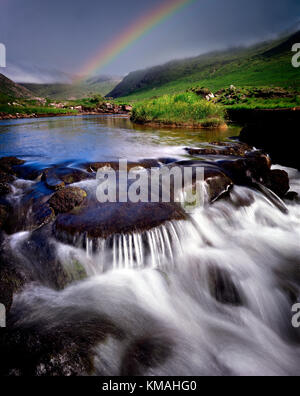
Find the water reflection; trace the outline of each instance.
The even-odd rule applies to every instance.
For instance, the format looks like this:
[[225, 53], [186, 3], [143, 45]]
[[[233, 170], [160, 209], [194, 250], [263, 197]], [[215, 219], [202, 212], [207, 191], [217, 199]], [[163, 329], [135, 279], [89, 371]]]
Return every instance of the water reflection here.
[[121, 158], [127, 158], [133, 160], [145, 157], [184, 156], [183, 146], [198, 146], [205, 142], [221, 141], [239, 134], [240, 128], [232, 127], [226, 131], [214, 130], [201, 130], [161, 128], [157, 128], [135, 125], [126, 117], [118, 116], [84, 116], [82, 117], [65, 117], [38, 119], [0, 121], [0, 156], [12, 155], [24, 158], [28, 161], [43, 163], [54, 163], [73, 160], [82, 161], [91, 161], [114, 160]]

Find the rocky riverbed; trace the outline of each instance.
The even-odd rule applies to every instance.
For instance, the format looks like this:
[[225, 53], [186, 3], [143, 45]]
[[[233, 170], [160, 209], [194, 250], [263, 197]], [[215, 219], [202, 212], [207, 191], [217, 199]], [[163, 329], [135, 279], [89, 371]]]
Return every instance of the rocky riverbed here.
[[[190, 221], [190, 216], [178, 202], [163, 203], [161, 199], [156, 203], [100, 203], [95, 199], [96, 171], [104, 167], [119, 170], [116, 162], [96, 162], [64, 167], [60, 165], [38, 169], [15, 157], [2, 157], [0, 161], [0, 236], [1, 240], [0, 261], [0, 300], [7, 308], [10, 329], [2, 335], [0, 344], [2, 360], [0, 373], [14, 375], [80, 375], [94, 371], [94, 348], [109, 336], [121, 340], [126, 338], [125, 331], [108, 318], [88, 311], [68, 313], [58, 324], [46, 325], [41, 318], [35, 327], [23, 328], [18, 326], [18, 315], [19, 303], [10, 311], [15, 298], [32, 284], [58, 291], [87, 277], [86, 269], [74, 256], [69, 266], [55, 252], [55, 243], [62, 243], [87, 250], [91, 254], [97, 250], [102, 243], [113, 244], [116, 237], [122, 235], [133, 239], [135, 235], [142, 235], [140, 240], [146, 250], [152, 247], [144, 241], [143, 234], [169, 223]], [[150, 173], [150, 167], [203, 167], [207, 196], [206, 205], [213, 205], [220, 200], [227, 200], [234, 186], [245, 186], [264, 195], [269, 202], [283, 212], [287, 211], [284, 200], [297, 199], [297, 193], [290, 190], [288, 174], [284, 170], [272, 169], [270, 157], [265, 152], [254, 150], [251, 146], [234, 142], [226, 143], [216, 142], [205, 148], [186, 147], [186, 152], [194, 159], [180, 160], [170, 159], [142, 160], [129, 163], [128, 169], [138, 168]], [[140, 363], [131, 357], [145, 350], [147, 366], [164, 362], [171, 355], [172, 345], [162, 337], [146, 339], [131, 344], [123, 364], [123, 372], [130, 375], [137, 374], [141, 369]], [[229, 275], [215, 268], [211, 274], [212, 285], [211, 294], [222, 303], [241, 304], [241, 298]], [[251, 205], [251, 200], [241, 198], [234, 203], [239, 208]], [[142, 259], [136, 250], [131, 259]], [[25, 314], [30, 315], [31, 308], [28, 304]], [[75, 327], [76, 315], [81, 316]]]

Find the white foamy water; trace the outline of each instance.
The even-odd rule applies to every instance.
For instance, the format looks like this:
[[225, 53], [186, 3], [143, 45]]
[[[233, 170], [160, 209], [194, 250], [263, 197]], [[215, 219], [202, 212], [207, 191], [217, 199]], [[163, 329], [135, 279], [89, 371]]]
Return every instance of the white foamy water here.
[[[135, 340], [156, 337], [161, 344], [170, 343], [170, 355], [150, 367], [143, 367], [142, 375], [300, 375], [300, 332], [291, 325], [292, 305], [299, 296], [300, 274], [300, 206], [295, 203], [288, 204], [288, 214], [284, 214], [261, 194], [243, 187], [235, 187], [230, 200], [221, 200], [212, 205], [196, 209], [189, 221], [169, 223], [143, 234], [117, 235], [109, 240], [87, 241], [85, 250], [56, 243], [56, 254], [70, 268], [74, 260], [82, 266], [88, 275], [87, 279], [73, 284], [61, 292], [35, 286], [28, 289], [16, 299], [15, 304], [22, 303], [31, 308], [31, 316], [20, 319], [21, 324], [45, 321], [53, 326], [69, 315], [89, 309], [100, 316], [104, 316], [121, 328], [125, 335], [122, 340], [111, 336], [94, 347], [95, 375], [119, 375], [124, 365], [124, 353]], [[299, 185], [296, 173], [293, 187]]]

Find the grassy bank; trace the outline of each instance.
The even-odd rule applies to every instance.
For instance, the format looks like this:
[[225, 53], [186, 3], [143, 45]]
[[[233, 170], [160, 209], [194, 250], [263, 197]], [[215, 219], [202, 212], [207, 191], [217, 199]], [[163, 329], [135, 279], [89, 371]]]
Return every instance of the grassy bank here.
[[225, 112], [224, 107], [205, 101], [194, 93], [190, 92], [180, 94], [174, 95], [165, 95], [160, 98], [138, 102], [134, 105], [132, 113], [132, 121], [139, 123], [153, 123], [195, 126], [205, 128], [219, 127], [225, 124], [224, 120]]
[[38, 115], [57, 114], [57, 115], [64, 114], [75, 114], [79, 113], [76, 110], [64, 109], [50, 107], [42, 106], [15, 106], [1, 105], [0, 103], [0, 114], [7, 114], [14, 115], [18, 114], [23, 115], [30, 115], [34, 114]]

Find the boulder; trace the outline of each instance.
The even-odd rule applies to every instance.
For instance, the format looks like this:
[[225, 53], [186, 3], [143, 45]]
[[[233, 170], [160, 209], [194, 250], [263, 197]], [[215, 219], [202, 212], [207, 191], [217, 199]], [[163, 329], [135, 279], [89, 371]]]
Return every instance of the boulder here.
[[0, 376], [85, 376], [94, 372], [94, 363], [95, 347], [106, 340], [109, 336], [119, 339], [124, 339], [124, 333], [106, 318], [92, 311], [84, 310], [78, 311], [71, 307], [67, 310], [63, 317], [51, 312], [54, 318], [53, 324], [46, 314], [40, 317], [38, 321], [22, 319], [18, 320], [17, 312], [23, 312], [23, 316], [34, 316], [34, 312], [18, 303], [16, 307], [12, 312], [9, 324], [9, 329], [3, 329], [0, 339], [0, 349], [1, 353], [0, 370]]
[[164, 364], [171, 357], [176, 343], [171, 339], [170, 334], [162, 334], [158, 331], [157, 333], [148, 334], [133, 341], [128, 347], [122, 360], [121, 373], [122, 376], [143, 376], [147, 370], [150, 370]]
[[60, 239], [69, 236], [72, 243], [74, 235], [85, 235], [91, 238], [107, 238], [112, 235], [125, 233], [142, 232], [158, 226], [168, 221], [186, 219], [186, 215], [180, 205], [173, 203], [133, 203], [129, 202], [125, 203], [95, 203], [71, 213], [58, 215], [54, 227], [56, 236]]
[[265, 185], [277, 195], [281, 198], [285, 197], [289, 190], [290, 190], [289, 177], [287, 172], [283, 170], [276, 170], [278, 169], [270, 171], [270, 172], [267, 178], [266, 177]]
[[16, 178], [12, 175], [1, 171], [1, 168], [0, 170], [0, 183], [12, 183], [15, 179]]
[[207, 147], [199, 148], [192, 148], [188, 147], [184, 149], [191, 155], [196, 156], [216, 155], [223, 156], [237, 156], [244, 157], [247, 152], [251, 151], [251, 149], [248, 145], [244, 144], [234, 143], [227, 143], [223, 142], [223, 143], [216, 142], [211, 144]]
[[49, 204], [56, 214], [61, 213], [65, 213], [69, 212], [75, 208], [80, 206], [84, 201], [87, 196], [86, 192], [80, 188], [70, 187], [71, 188], [66, 188], [57, 192], [53, 195], [49, 201]]
[[[88, 172], [96, 172], [100, 169], [105, 168], [110, 168], [116, 171], [119, 171], [119, 162], [117, 161], [110, 161], [106, 162], [95, 162], [83, 165]], [[142, 160], [134, 162], [130, 161], [127, 162], [127, 171], [129, 171], [134, 168], [146, 168], [144, 169], [156, 168], [160, 166], [159, 161], [154, 159], [142, 159]]]
[[4, 157], [0, 158], [0, 171], [3, 172], [11, 174], [15, 174], [14, 173], [13, 167], [15, 166], [24, 164], [26, 162], [23, 160], [21, 160], [15, 157]]
[[11, 192], [11, 188], [9, 184], [7, 183], [0, 183], [0, 196], [4, 196], [9, 194]]
[[237, 159], [218, 161], [219, 167], [232, 179], [234, 183], [241, 185], [252, 185], [254, 181], [260, 183], [264, 183], [270, 172], [271, 164], [270, 158], [262, 152], [258, 151], [254, 151], [245, 155], [245, 157], [241, 159]]
[[49, 169], [45, 169], [42, 178], [46, 185], [49, 189], [57, 191], [63, 189], [67, 185], [79, 182], [83, 180], [90, 179], [91, 175], [88, 173], [78, 169], [68, 168], [53, 168]]
[[0, 204], [0, 229], [2, 229], [4, 228], [7, 221], [9, 217], [10, 211], [10, 207], [7, 205]]
[[223, 304], [227, 304], [231, 305], [238, 306], [242, 305], [242, 300], [239, 292], [229, 273], [225, 270], [218, 267], [214, 265], [209, 267], [208, 273], [209, 281], [209, 286], [211, 294], [219, 303]]

